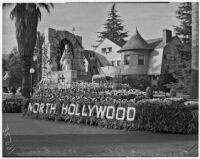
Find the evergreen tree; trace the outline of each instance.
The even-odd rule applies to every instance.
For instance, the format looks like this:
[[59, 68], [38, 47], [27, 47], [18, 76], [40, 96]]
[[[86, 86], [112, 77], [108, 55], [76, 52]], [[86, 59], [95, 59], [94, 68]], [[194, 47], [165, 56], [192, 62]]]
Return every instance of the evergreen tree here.
[[175, 30], [177, 37], [178, 35], [180, 39], [183, 45], [182, 44], [179, 48], [179, 50], [181, 62], [191, 60], [191, 39], [192, 33], [191, 35], [192, 27], [192, 17], [191, 11], [192, 13], [192, 7], [190, 2], [185, 2], [187, 3], [181, 3], [177, 11], [176, 12], [177, 16], [176, 17], [180, 20], [180, 24], [179, 26], [175, 26], [174, 30]]
[[112, 7], [108, 14], [108, 19], [107, 19], [105, 24], [103, 24], [104, 26], [104, 31], [100, 32], [98, 32], [99, 34], [97, 37], [99, 38], [98, 42], [102, 42], [105, 38], [108, 38], [117, 42], [124, 41], [125, 41], [124, 38], [128, 37], [128, 31], [124, 31], [124, 26], [122, 24], [122, 19], [121, 21], [120, 16], [116, 13], [118, 12], [115, 8], [115, 2], [112, 6]]
[[185, 2], [187, 3], [181, 3], [177, 11], [176, 12], [177, 16], [176, 17], [180, 20], [180, 24], [179, 26], [175, 26], [174, 30], [176, 34], [180, 39], [182, 44], [178, 45], [178, 54], [176, 55], [176, 59], [177, 63], [175, 65], [171, 65], [170, 70], [170, 74], [171, 72], [173, 76], [177, 81], [178, 82], [171, 85], [171, 86], [175, 87], [174, 88], [179, 90], [184, 93], [189, 93], [190, 89], [191, 80], [190, 76], [191, 72], [191, 33], [192, 25], [191, 27], [192, 22], [191, 15], [192, 10], [191, 7], [191, 3], [189, 2]]
[[17, 48], [15, 47], [14, 47], [11, 52], [7, 60], [8, 69], [10, 76], [9, 83], [9, 87], [13, 87], [17, 88], [21, 86], [22, 82], [22, 69], [20, 55]]

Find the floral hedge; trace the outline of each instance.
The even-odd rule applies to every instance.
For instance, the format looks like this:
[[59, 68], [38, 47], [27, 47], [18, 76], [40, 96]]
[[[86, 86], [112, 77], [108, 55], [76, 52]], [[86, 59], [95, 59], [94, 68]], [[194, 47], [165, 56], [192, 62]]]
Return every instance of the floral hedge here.
[[[198, 103], [194, 103], [185, 105], [185, 100], [180, 98], [160, 99], [147, 99], [144, 93], [136, 89], [124, 89], [116, 90], [111, 88], [111, 85], [107, 84], [87, 83], [74, 83], [71, 88], [65, 90], [40, 88], [35, 90], [33, 97], [29, 100], [25, 100], [16, 98], [9, 98], [3, 100], [3, 112], [12, 112], [16, 111], [20, 112], [22, 107], [23, 116], [34, 118], [39, 118], [49, 120], [59, 120], [68, 122], [73, 123], [89, 125], [102, 127], [104, 128], [121, 129], [133, 131], [134, 130], [139, 130], [157, 132], [180, 133], [198, 133]], [[104, 114], [103, 118], [97, 118], [97, 110], [92, 112], [92, 116], [82, 116], [82, 113], [80, 116], [67, 114], [61, 115], [61, 112], [63, 103], [69, 105], [73, 103], [80, 106], [80, 109], [82, 109], [83, 105], [89, 106], [87, 105], [93, 106], [95, 105], [99, 107], [114, 106], [115, 114], [117, 109], [121, 107], [126, 109], [129, 107], [134, 107], [136, 111], [135, 116], [133, 121], [128, 121], [126, 116], [123, 120], [118, 120], [115, 118], [111, 119], [107, 119], [106, 115]], [[29, 102], [34, 104], [35, 103], [44, 103], [44, 107], [46, 107], [46, 103], [52, 103], [57, 105], [55, 113], [32, 113], [27, 111]], [[89, 112], [88, 107], [85, 112]]]
[[[131, 122], [126, 120], [121, 121], [114, 119], [106, 119], [105, 115], [103, 119], [96, 117], [95, 112], [93, 113], [91, 117], [87, 116], [87, 117], [83, 116], [69, 115], [61, 115], [61, 106], [64, 101], [55, 100], [47, 101], [37, 98], [39, 99], [32, 99], [31, 102], [34, 103], [36, 102], [41, 103], [57, 103], [58, 106], [55, 114], [51, 113], [37, 114], [27, 113], [27, 115], [33, 118], [38, 118], [50, 120], [59, 120], [68, 122], [73, 123], [89, 125], [93, 126], [97, 126], [105, 128], [119, 129], [130, 130], [139, 130], [156, 132], [179, 133], [198, 133], [198, 105], [189, 106], [185, 106], [182, 101], [176, 101], [169, 99], [144, 99], [137, 102], [133, 101], [130, 101], [115, 103], [110, 102], [109, 105], [113, 105], [117, 110], [117, 107], [135, 107], [136, 111], [135, 120]], [[97, 103], [89, 101], [83, 101], [77, 100], [76, 103], [82, 106], [83, 104], [88, 105], [102, 105], [104, 106], [108, 104], [104, 101], [101, 101]], [[74, 103], [75, 101], [69, 100], [64, 103]]]

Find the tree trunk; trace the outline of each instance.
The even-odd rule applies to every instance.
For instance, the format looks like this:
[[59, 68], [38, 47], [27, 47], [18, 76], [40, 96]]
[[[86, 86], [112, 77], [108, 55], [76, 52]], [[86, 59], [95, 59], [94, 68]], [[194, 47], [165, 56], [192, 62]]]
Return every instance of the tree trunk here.
[[193, 99], [198, 99], [198, 72], [198, 61], [199, 45], [199, 31], [198, 33], [199, 26], [198, 19], [199, 21], [198, 10], [198, 2], [196, 3], [193, 2], [192, 5], [192, 62], [191, 71], [192, 69], [191, 76], [191, 91], [190, 98]]
[[29, 63], [31, 63], [29, 59], [32, 57], [26, 57], [28, 58], [24, 58], [22, 61], [22, 96], [28, 98], [30, 97], [31, 87], [31, 76], [29, 71], [30, 71], [31, 64]]
[[[37, 36], [37, 32], [38, 16], [36, 12], [36, 8], [35, 4], [23, 4], [23, 6], [25, 6], [21, 11], [23, 14], [16, 16], [15, 24], [16, 28], [16, 35], [18, 46], [18, 50], [20, 54], [22, 65], [22, 96], [28, 98], [30, 97], [31, 89], [32, 88], [31, 83], [31, 76], [30, 72], [29, 72], [32, 65], [32, 61], [33, 53], [35, 47]], [[26, 7], [33, 8], [29, 10], [27, 10], [23, 9]]]

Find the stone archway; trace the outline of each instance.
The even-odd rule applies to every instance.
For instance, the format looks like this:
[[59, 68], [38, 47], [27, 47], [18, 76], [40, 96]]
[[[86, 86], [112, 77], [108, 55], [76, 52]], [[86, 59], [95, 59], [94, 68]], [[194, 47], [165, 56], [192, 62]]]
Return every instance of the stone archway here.
[[[45, 31], [45, 48], [47, 51], [47, 58], [48, 58], [50, 62], [47, 64], [46, 64], [45, 68], [50, 71], [59, 71], [60, 69], [60, 67], [58, 63], [57, 63], [61, 57], [63, 52], [63, 45], [67, 43], [70, 44], [73, 54], [72, 69], [77, 71], [77, 75], [85, 75], [84, 64], [84, 56], [82, 44], [82, 37], [77, 35], [75, 35], [67, 31], [61, 31], [50, 28], [47, 28]], [[55, 64], [55, 60], [57, 64], [53, 65], [54, 62]], [[53, 70], [52, 68], [53, 66]]]

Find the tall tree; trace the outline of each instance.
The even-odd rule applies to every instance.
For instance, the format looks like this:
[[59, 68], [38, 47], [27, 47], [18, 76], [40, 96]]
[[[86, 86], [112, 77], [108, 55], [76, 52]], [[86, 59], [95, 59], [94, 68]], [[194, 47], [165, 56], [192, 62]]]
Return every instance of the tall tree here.
[[193, 99], [198, 99], [198, 72], [199, 74], [198, 64], [199, 54], [198, 56], [199, 50], [199, 7], [198, 2], [193, 2], [192, 5], [192, 65], [191, 70], [192, 68], [191, 77], [191, 92], [190, 97]]
[[[15, 19], [16, 35], [17, 42], [18, 46], [18, 50], [20, 54], [22, 69], [22, 96], [26, 97], [30, 97], [31, 87], [31, 76], [29, 72], [29, 71], [31, 67], [32, 59], [37, 37], [37, 29], [38, 23], [41, 19], [41, 15], [40, 8], [44, 8], [49, 14], [51, 6], [53, 9], [53, 4], [39, 3], [38, 4], [34, 3], [16, 3], [14, 7], [10, 14], [10, 17], [12, 20]], [[2, 5], [5, 6], [9, 4], [7, 4]]]
[[105, 24], [103, 24], [104, 26], [104, 31], [100, 32], [98, 32], [99, 34], [97, 37], [99, 38], [98, 42], [102, 42], [102, 40], [106, 39], [104, 38], [108, 38], [115, 41], [124, 41], [124, 38], [128, 37], [128, 31], [123, 31], [125, 30], [123, 25], [122, 24], [122, 20], [121, 20], [119, 15], [116, 13], [118, 12], [115, 7], [115, 3], [114, 3], [111, 8], [111, 9], [108, 13], [108, 19], [107, 19]]
[[174, 87], [184, 93], [189, 93], [190, 91], [191, 77], [190, 79], [191, 69], [191, 23], [192, 23], [191, 16], [191, 11], [192, 11], [190, 2], [184, 2], [186, 3], [181, 3], [176, 12], [177, 16], [176, 17], [180, 20], [180, 24], [179, 26], [175, 26], [174, 30], [176, 34], [180, 39], [182, 43], [178, 46], [178, 53], [176, 57], [176, 59], [177, 63], [175, 65], [171, 65], [170, 71], [175, 79], [176, 79], [177, 83], [171, 85]]
[[9, 83], [9, 87], [13, 87], [17, 88], [21, 86], [22, 82], [22, 73], [21, 62], [19, 53], [16, 47], [14, 47], [11, 52], [7, 60], [9, 74], [10, 76]]

